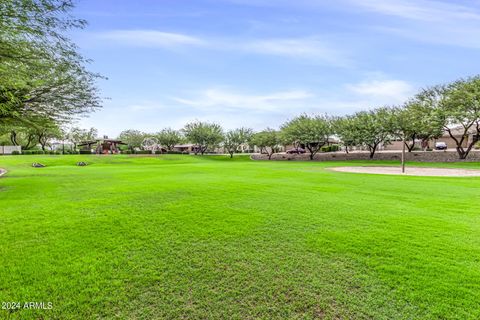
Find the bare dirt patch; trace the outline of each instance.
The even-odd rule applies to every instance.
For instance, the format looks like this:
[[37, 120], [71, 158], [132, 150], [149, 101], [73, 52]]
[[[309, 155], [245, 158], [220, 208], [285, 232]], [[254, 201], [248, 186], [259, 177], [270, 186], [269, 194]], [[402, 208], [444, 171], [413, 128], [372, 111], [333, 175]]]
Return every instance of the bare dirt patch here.
[[359, 173], [376, 174], [398, 175], [419, 176], [426, 176], [449, 177], [469, 177], [480, 176], [480, 170], [463, 169], [443, 168], [434, 168], [412, 167], [407, 167], [405, 173], [402, 173], [400, 167], [364, 166], [348, 166], [346, 167], [338, 167], [328, 168], [331, 170], [341, 172]]

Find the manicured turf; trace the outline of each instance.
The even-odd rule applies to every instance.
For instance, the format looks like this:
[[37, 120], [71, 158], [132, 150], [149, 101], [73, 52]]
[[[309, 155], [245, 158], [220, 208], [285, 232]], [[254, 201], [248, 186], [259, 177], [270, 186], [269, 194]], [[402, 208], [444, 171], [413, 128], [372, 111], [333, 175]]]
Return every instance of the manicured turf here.
[[[171, 156], [152, 157], [104, 156], [16, 156], [0, 158], [0, 166], [10, 171], [0, 181], [0, 302], [16, 301], [53, 302], [52, 310], [0, 310], [0, 318], [23, 319], [311, 319], [480, 319], [480, 178], [450, 178], [385, 176], [332, 172], [324, 169], [330, 165], [352, 165], [352, 162], [253, 162], [246, 158]], [[45, 163], [47, 168], [30, 168], [31, 162]], [[80, 159], [91, 164], [86, 167], [74, 166]], [[480, 168], [480, 164], [463, 164], [464, 167]]]

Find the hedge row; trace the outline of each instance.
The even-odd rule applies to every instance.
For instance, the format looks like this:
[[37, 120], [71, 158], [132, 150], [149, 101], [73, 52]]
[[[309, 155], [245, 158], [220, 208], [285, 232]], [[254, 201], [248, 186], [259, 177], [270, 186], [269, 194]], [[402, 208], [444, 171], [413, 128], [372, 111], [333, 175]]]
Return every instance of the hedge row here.
[[331, 145], [327, 146], [324, 146], [321, 148], [321, 152], [334, 152], [339, 150], [340, 149], [339, 145]]

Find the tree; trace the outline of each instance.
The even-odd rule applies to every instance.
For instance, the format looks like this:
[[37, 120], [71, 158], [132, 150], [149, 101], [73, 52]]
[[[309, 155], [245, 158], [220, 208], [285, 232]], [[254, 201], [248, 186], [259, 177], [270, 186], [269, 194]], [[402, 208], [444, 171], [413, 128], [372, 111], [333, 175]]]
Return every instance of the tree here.
[[161, 146], [166, 146], [167, 150], [171, 151], [175, 145], [181, 142], [182, 138], [182, 137], [179, 131], [171, 129], [172, 128], [166, 128], [155, 134], [155, 136]]
[[14, 119], [10, 119], [9, 121], [4, 121], [0, 126], [0, 131], [3, 136], [5, 140], [9, 141], [8, 145], [21, 146], [22, 150], [27, 150], [33, 147], [36, 143], [36, 133], [34, 129], [31, 125], [27, 125], [25, 122]]
[[354, 128], [354, 124], [353, 117], [349, 116], [342, 117], [337, 117], [333, 118], [331, 122], [332, 126], [332, 130], [341, 140], [345, 148], [345, 151], [348, 155], [349, 151], [349, 147], [352, 147], [356, 145]]
[[261, 149], [266, 151], [269, 161], [274, 153], [278, 152], [278, 147], [281, 141], [280, 133], [279, 132], [269, 128], [265, 130], [254, 134], [251, 139], [251, 143], [255, 145]]
[[429, 110], [416, 99], [410, 99], [404, 106], [392, 108], [388, 126], [391, 134], [401, 139], [407, 148], [408, 152], [412, 152], [418, 139], [422, 140], [422, 145], [432, 139], [442, 135], [442, 125], [438, 119], [439, 118], [434, 117]]
[[310, 160], [313, 160], [315, 155], [322, 147], [328, 143], [328, 140], [332, 132], [330, 121], [326, 116], [309, 116], [305, 114], [299, 116], [284, 124], [281, 129], [285, 139], [296, 144], [303, 144], [310, 154]]
[[72, 18], [69, 13], [73, 7], [73, 0], [1, 0], [0, 5], [0, 122], [10, 119], [25, 119], [33, 116], [65, 121], [100, 107], [101, 100], [95, 83], [100, 76], [87, 70], [84, 66], [90, 62], [79, 53], [77, 48], [65, 34], [68, 30], [85, 26], [85, 21]]
[[[456, 144], [456, 149], [460, 159], [466, 159], [469, 153], [479, 139], [480, 133], [480, 76], [465, 79], [461, 79], [446, 85], [441, 85], [425, 89], [420, 93], [416, 97], [423, 107], [428, 108], [433, 116], [436, 118], [450, 137]], [[460, 137], [453, 132], [453, 127], [459, 128], [461, 132]], [[470, 142], [468, 139], [470, 133], [473, 133], [473, 138]], [[464, 147], [465, 141], [468, 144]]]
[[61, 139], [64, 135], [60, 127], [54, 122], [50, 120], [46, 119], [40, 119], [32, 125], [35, 131], [35, 134], [38, 140], [38, 142], [41, 146], [41, 147], [44, 152], [52, 139]]
[[226, 133], [223, 145], [226, 151], [230, 154], [230, 158], [233, 158], [233, 154], [237, 151], [240, 146], [248, 143], [251, 138], [253, 133], [252, 129], [246, 128], [240, 128], [231, 130]]
[[223, 140], [223, 131], [221, 126], [217, 124], [213, 123], [195, 121], [193, 122], [187, 123], [183, 129], [184, 134], [188, 141], [189, 141], [197, 146], [194, 150], [196, 156], [199, 152], [203, 155], [206, 151], [215, 147], [219, 145]]
[[98, 135], [98, 131], [96, 128], [92, 127], [88, 130], [77, 127], [73, 127], [67, 132], [66, 136], [67, 140], [71, 142], [73, 145], [73, 149], [76, 150], [77, 148], [77, 144], [81, 142], [90, 141], [95, 140]]
[[357, 145], [365, 145], [369, 150], [371, 159], [373, 158], [375, 153], [377, 150], [379, 145], [384, 144], [388, 144], [390, 141], [391, 135], [389, 127], [389, 109], [384, 107], [385, 108], [379, 108], [374, 110], [358, 112], [351, 116], [349, 116], [349, 125], [351, 125], [349, 135]]
[[141, 148], [143, 142], [145, 138], [145, 133], [144, 133], [140, 131], [136, 130], [129, 129], [131, 130], [125, 130], [121, 132], [118, 138], [120, 140], [128, 145], [128, 146], [131, 150], [133, 152], [135, 148]]

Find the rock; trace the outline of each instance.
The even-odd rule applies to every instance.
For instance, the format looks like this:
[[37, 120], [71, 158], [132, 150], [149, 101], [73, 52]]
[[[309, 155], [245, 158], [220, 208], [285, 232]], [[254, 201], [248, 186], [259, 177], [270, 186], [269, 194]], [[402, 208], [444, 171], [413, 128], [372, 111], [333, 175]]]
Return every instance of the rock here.
[[87, 166], [87, 163], [85, 162], [77, 162], [77, 166]]
[[39, 168], [45, 167], [46, 166], [40, 163], [34, 163], [33, 162], [32, 167]]

